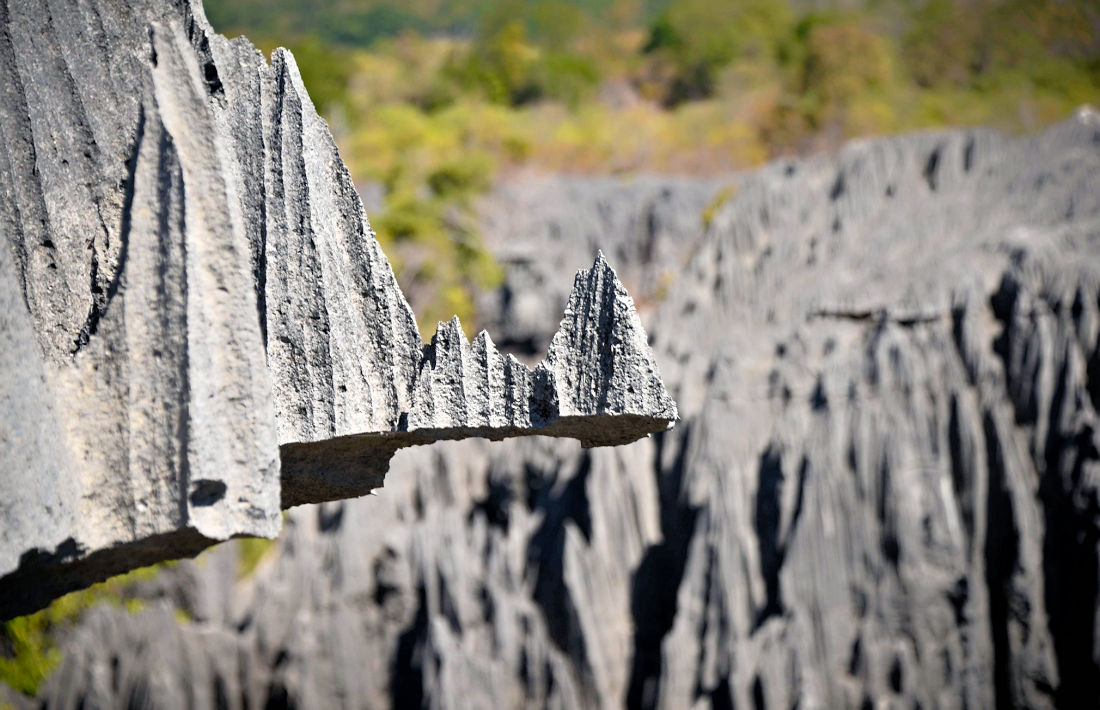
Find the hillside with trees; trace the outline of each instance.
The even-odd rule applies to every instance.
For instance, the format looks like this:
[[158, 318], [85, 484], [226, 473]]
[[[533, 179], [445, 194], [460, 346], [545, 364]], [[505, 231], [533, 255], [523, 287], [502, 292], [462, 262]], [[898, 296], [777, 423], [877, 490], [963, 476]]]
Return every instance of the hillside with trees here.
[[283, 44], [293, 50], [312, 98], [331, 124], [356, 180], [381, 185], [382, 206], [372, 210], [372, 223], [396, 263], [407, 292], [421, 295], [427, 324], [454, 311], [473, 324], [472, 290], [492, 286], [498, 272], [480, 246], [471, 202], [501, 176], [519, 168], [576, 173], [652, 172], [711, 175], [749, 168], [776, 157], [833, 149], [846, 139], [950, 125], [991, 125], [1013, 133], [1038, 130], [1100, 95], [1100, 5], [1050, 0], [868, 0], [860, 2], [657, 0], [411, 0], [323, 0], [306, 4], [292, 0], [210, 0], [205, 7], [214, 27], [228, 34], [244, 33], [266, 51]]

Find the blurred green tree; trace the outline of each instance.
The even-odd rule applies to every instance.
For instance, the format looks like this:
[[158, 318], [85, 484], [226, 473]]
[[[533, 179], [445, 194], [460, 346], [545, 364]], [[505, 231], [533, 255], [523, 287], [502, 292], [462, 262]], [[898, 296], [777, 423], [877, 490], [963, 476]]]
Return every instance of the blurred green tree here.
[[498, 24], [495, 17], [490, 17], [486, 23], [486, 33], [474, 40], [465, 56], [455, 58], [447, 70], [465, 89], [479, 92], [489, 100], [501, 104], [519, 104], [531, 98], [535, 92], [531, 80], [531, 69], [537, 59], [538, 51], [528, 40], [525, 23], [518, 19], [508, 19]]
[[835, 143], [851, 136], [892, 129], [896, 121], [893, 92], [897, 88], [896, 49], [888, 36], [873, 31], [864, 18], [856, 14], [807, 15], [796, 24], [779, 52], [785, 71], [784, 90], [762, 130], [765, 139], [778, 153], [814, 137]]
[[591, 27], [592, 18], [576, 5], [564, 0], [536, 0], [529, 12], [529, 26], [532, 38], [541, 45], [555, 49], [565, 49], [570, 47], [576, 39], [586, 32]]
[[670, 66], [672, 79], [664, 97], [665, 104], [672, 105], [688, 100], [709, 97], [714, 93], [715, 80], [719, 70], [735, 61], [752, 62], [771, 62], [794, 16], [786, 0], [735, 0], [728, 2], [714, 2], [710, 0], [679, 0], [666, 8], [652, 24], [643, 52]]

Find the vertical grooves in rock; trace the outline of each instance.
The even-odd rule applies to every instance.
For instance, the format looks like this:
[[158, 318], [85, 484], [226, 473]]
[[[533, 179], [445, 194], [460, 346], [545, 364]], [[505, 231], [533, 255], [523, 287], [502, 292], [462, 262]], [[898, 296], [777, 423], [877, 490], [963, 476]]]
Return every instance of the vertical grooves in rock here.
[[[137, 178], [142, 159], [142, 150], [146, 148], [146, 116], [144, 105], [140, 110], [136, 136], [127, 165], [127, 179], [123, 186], [124, 197], [119, 236], [122, 243], [120, 255], [120, 274], [125, 269], [133, 221], [134, 204], [137, 191]], [[127, 488], [130, 498], [128, 502], [132, 510], [139, 510], [138, 502], [141, 496], [136, 489], [137, 479], [131, 479]], [[157, 235], [159, 251], [164, 252], [163, 241], [168, 238], [168, 229], [166, 223], [166, 216], [162, 215]], [[156, 175], [167, 174], [160, 172], [165, 168], [164, 137], [161, 132], [157, 155], [159, 161]], [[159, 276], [161, 282], [158, 289], [161, 294], [165, 291], [163, 282], [167, 277], [166, 262]], [[162, 181], [157, 180], [158, 204], [166, 203], [162, 188]], [[139, 463], [134, 461], [136, 452], [131, 450], [129, 470], [139, 470]], [[131, 532], [136, 535], [140, 522], [135, 517], [131, 522]], [[183, 523], [186, 519], [186, 511], [182, 502], [178, 522]], [[178, 481], [180, 491], [186, 491], [186, 482]], [[128, 424], [133, 425], [133, 420], [128, 417]], [[181, 451], [186, 452], [186, 446], [182, 446]], [[125, 322], [125, 312], [122, 317]], [[116, 280], [116, 287], [120, 281]]]
[[556, 492], [547, 486], [535, 506], [545, 512], [543, 522], [532, 535], [527, 550], [528, 564], [533, 567], [535, 578], [532, 597], [542, 614], [551, 640], [557, 648], [575, 660], [582, 673], [589, 674], [593, 671], [586, 660], [586, 650], [580, 622], [570, 588], [565, 582], [566, 552], [567, 536], [570, 529], [578, 531], [586, 542], [591, 540], [592, 531], [588, 497], [586, 491], [591, 471], [591, 455], [582, 455], [577, 472]]
[[[576, 256], [607, 236], [623, 281], [644, 283], [661, 270], [633, 261], [659, 186], [699, 196], [660, 207], [662, 236], [645, 245], [676, 277], [651, 316], [656, 358], [677, 396], [686, 424], [631, 448], [584, 453], [563, 442], [528, 441], [490, 447], [471, 442], [402, 452], [394, 459], [395, 475], [378, 498], [346, 502], [339, 527], [311, 508], [296, 511], [278, 554], [247, 583], [259, 591], [239, 613], [224, 606], [231, 583], [210, 570], [181, 573], [178, 585], [216, 611], [197, 624], [158, 626], [118, 613], [74, 633], [69, 658], [43, 698], [78, 697], [106, 706], [80, 679], [118, 652], [124, 691], [152, 678], [180, 684], [179, 698], [213, 684], [193, 679], [209, 665], [235, 699], [246, 686], [304, 706], [428, 703], [454, 697], [469, 705], [692, 707], [1036, 707], [1093, 706], [1095, 592], [1079, 578], [1095, 574], [1096, 423], [1091, 370], [1098, 332], [1095, 225], [1100, 208], [1096, 113], [1086, 111], [1037, 137], [1012, 139], [987, 131], [949, 131], [854, 143], [832, 157], [771, 165], [737, 178], [738, 190], [698, 233], [699, 214], [721, 185], [664, 180], [556, 178], [531, 189], [512, 181], [496, 193], [510, 219], [495, 226], [509, 255], [509, 296], [495, 299], [504, 342], [549, 341], [583, 343], [605, 302], [582, 292], [563, 325], [556, 322]], [[480, 427], [484, 400], [527, 384], [534, 394], [505, 401], [506, 422], [525, 412], [553, 433], [590, 420], [567, 413], [575, 383], [609, 377], [591, 350], [547, 362], [533, 372], [502, 357], [499, 373], [489, 340], [478, 337], [461, 356], [415, 352], [415, 386], [432, 386], [435, 423], [449, 361], [468, 374], [453, 411]], [[160, 652], [218, 661], [185, 665], [132, 656], [133, 638]], [[542, 570], [531, 537], [543, 548], [562, 540], [562, 571]], [[405, 424], [386, 441], [457, 434], [459, 430], [418, 429]], [[767, 452], [782, 452], [783, 485], [758, 470]], [[523, 325], [532, 292], [538, 304], [547, 324]], [[234, 75], [211, 39], [228, 99]], [[288, 631], [285, 621], [292, 608], [312, 621]], [[582, 488], [567, 486], [585, 459], [589, 468]], [[938, 149], [933, 191], [922, 173]], [[487, 436], [511, 435], [490, 417]], [[102, 634], [110, 626], [128, 629], [126, 638]], [[578, 520], [552, 516], [558, 505]]]
[[[584, 452], [550, 443], [405, 452], [397, 464], [424, 474], [387, 484], [386, 501], [348, 502], [340, 515], [299, 509], [275, 557], [257, 572], [243, 610], [225, 606], [235, 584], [231, 547], [202, 569], [181, 565], [163, 583], [200, 614], [180, 625], [162, 608], [137, 617], [96, 608], [72, 634], [62, 666], [44, 690], [44, 704], [106, 706], [162, 701], [167, 708], [215, 704], [213, 698], [305, 706], [418, 705], [451, 698], [473, 705], [689, 707], [921, 706], [1018, 707], [1097, 705], [1097, 504], [1097, 217], [1100, 213], [1097, 113], [1087, 111], [1035, 138], [1010, 139], [985, 131], [945, 132], [854, 143], [832, 158], [772, 165], [737, 179], [738, 190], [698, 234], [698, 216], [718, 186], [707, 185], [674, 216], [649, 198], [621, 207], [637, 186], [569, 178], [564, 211], [502, 306], [509, 309], [571, 271], [574, 254], [595, 251], [590, 232], [613, 242], [624, 280], [646, 282], [661, 272], [634, 255], [674, 264], [674, 282], [653, 312], [655, 357], [631, 303], [605, 261], [548, 296], [548, 326], [510, 329], [515, 342], [546, 342], [562, 301], [568, 306], [545, 362], [533, 371], [498, 353], [486, 335], [468, 343], [456, 322], [440, 328], [439, 351], [422, 344], [327, 131], [310, 104], [289, 54], [277, 52], [269, 68], [241, 39], [230, 43], [209, 30], [198, 3], [0, 0], [0, 227], [12, 248], [0, 252], [3, 304], [25, 304], [2, 314], [0, 396], [10, 412], [0, 436], [0, 508], [16, 547], [1, 549], [0, 608], [28, 610], [73, 582], [58, 576], [76, 557], [89, 565], [78, 585], [133, 562], [195, 552], [211, 540], [177, 526], [183, 516], [206, 534], [275, 533], [279, 503], [356, 495], [378, 484], [397, 447], [474, 434], [497, 438], [533, 432], [618, 444], [666, 427], [678, 415], [655, 366], [670, 374], [690, 425], [616, 452]], [[124, 275], [75, 360], [69, 353], [97, 297], [105, 301], [118, 259], [126, 175], [139, 121], [150, 161], [137, 164]], [[800, 478], [765, 476], [760, 465], [777, 450]], [[544, 479], [513, 500], [506, 493], [526, 468]], [[287, 494], [310, 464], [334, 475]], [[111, 41], [109, 66], [91, 49], [100, 23]], [[36, 31], [63, 53], [37, 65]], [[260, 112], [236, 110], [254, 78]], [[118, 104], [102, 109], [86, 88], [97, 87]], [[260, 174], [231, 156], [258, 155]], [[129, 528], [149, 537], [99, 534]], [[175, 284], [163, 263], [181, 263]]]
[[[1046, 525], [1043, 543], [1044, 589], [1061, 684], [1057, 692], [1058, 701], [1068, 707], [1079, 701], [1093, 704], [1100, 703], [1100, 651], [1097, 647], [1097, 612], [1100, 607], [1100, 559], [1100, 505], [1094, 488], [1090, 492], [1089, 470], [1100, 470], [1100, 455], [1094, 423], [1083, 423], [1075, 433], [1051, 426], [1045, 448], [1045, 475], [1039, 487]], [[1050, 407], [1053, 417], [1060, 418], [1075, 388], [1071, 372], [1073, 361], [1070, 351], [1074, 346], [1067, 342]]]
[[[191, 363], [188, 340], [185, 335], [188, 331], [188, 281], [183, 277], [178, 284], [178, 329], [185, 336], [179, 338], [179, 347], [177, 376], [179, 383], [178, 398], [177, 433], [179, 519], [181, 527], [189, 522], [188, 501], [191, 488], [190, 473], [190, 404], [192, 394], [190, 380]], [[176, 184], [182, 203], [183, 177], [168, 135], [162, 125], [158, 155], [160, 163], [157, 174], [160, 178], [158, 197], [161, 205], [167, 205], [174, 196], [171, 189]], [[169, 247], [173, 232], [168, 216], [170, 211], [161, 208], [159, 230], [162, 248]], [[187, 273], [187, 244], [185, 239], [180, 239], [178, 246], [178, 256], [181, 273]], [[181, 208], [179, 224], [180, 234], [186, 233], [186, 217]], [[165, 266], [162, 278], [166, 279], [171, 270], [169, 259], [164, 258]], [[163, 179], [167, 176], [171, 176], [168, 184]], [[144, 129], [144, 113], [141, 124]], [[144, 136], [143, 130], [139, 135]]]
[[425, 656], [424, 639], [428, 632], [429, 621], [426, 588], [421, 584], [417, 590], [417, 611], [412, 622], [398, 637], [389, 682], [391, 700], [393, 708], [421, 708], [425, 706], [424, 687], [424, 672]]

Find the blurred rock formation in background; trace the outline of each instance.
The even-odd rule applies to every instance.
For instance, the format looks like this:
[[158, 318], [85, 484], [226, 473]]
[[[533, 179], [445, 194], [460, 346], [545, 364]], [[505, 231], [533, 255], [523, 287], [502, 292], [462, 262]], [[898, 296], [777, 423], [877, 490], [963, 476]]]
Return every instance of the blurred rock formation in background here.
[[381, 495], [292, 511], [275, 549], [247, 579], [237, 579], [237, 551], [227, 546], [163, 573], [142, 591], [152, 608], [136, 616], [103, 606], [92, 611], [69, 638], [63, 662], [42, 693], [61, 708], [153, 698], [164, 708], [198, 704], [384, 707], [795, 707], [1076, 707], [1100, 699], [1097, 632], [1100, 329], [1100, 115], [1085, 109], [1037, 137], [1013, 138], [982, 130], [940, 132], [852, 143], [836, 156], [777, 163], [723, 182], [667, 179], [545, 179], [501, 186], [483, 203], [489, 245], [506, 266], [507, 280], [485, 299], [508, 347], [534, 358], [553, 330], [564, 277], [602, 246], [641, 301], [657, 361], [684, 419], [676, 429], [622, 448], [587, 450], [554, 441], [466, 442], [400, 452]]

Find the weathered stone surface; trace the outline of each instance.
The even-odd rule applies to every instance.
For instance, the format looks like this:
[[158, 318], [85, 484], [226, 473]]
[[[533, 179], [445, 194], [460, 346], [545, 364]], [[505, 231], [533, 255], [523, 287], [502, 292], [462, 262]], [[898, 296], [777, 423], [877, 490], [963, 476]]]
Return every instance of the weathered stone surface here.
[[[736, 191], [707, 227], [668, 236], [677, 278], [648, 317], [656, 359], [684, 418], [675, 429], [624, 448], [584, 450], [571, 441], [519, 440], [490, 447], [474, 440], [399, 452], [381, 496], [293, 510], [276, 552], [247, 580], [235, 582], [233, 547], [213, 549], [202, 566], [183, 563], [143, 593], [188, 609], [194, 621], [180, 625], [158, 608], [137, 617], [102, 609], [69, 639], [66, 660], [42, 696], [60, 707], [124, 704], [158, 689], [162, 707], [186, 707], [192, 697], [225, 697], [227, 708], [289, 702], [301, 706], [640, 707], [1093, 707], [1100, 698], [1097, 588], [1100, 466], [1100, 117], [1086, 110], [1035, 138], [1009, 138], [984, 130], [952, 131], [854, 143], [834, 157], [780, 162], [727, 181]], [[573, 189], [591, 200], [537, 199], [573, 204], [565, 220], [645, 224], [649, 200], [616, 198], [629, 188], [574, 179]], [[572, 270], [585, 250], [563, 233], [546, 261], [517, 263], [525, 278], [552, 285], [562, 274], [538, 269], [541, 262]], [[709, 204], [718, 186], [669, 181], [671, 191], [693, 192], [693, 204]], [[624, 259], [624, 280], [655, 266]]]
[[391, 457], [399, 447], [471, 436], [498, 438], [534, 433], [580, 438], [587, 446], [624, 443], [666, 428], [677, 415], [663, 388], [631, 300], [601, 256], [577, 287], [547, 362], [535, 370], [500, 356], [485, 335], [467, 344], [456, 321], [443, 327], [431, 346], [423, 349], [415, 321], [363, 213], [362, 204], [327, 128], [309, 100], [291, 54], [276, 49], [269, 62], [243, 38], [229, 40], [212, 32], [197, 2], [0, 0], [0, 309], [0, 400], [5, 418], [0, 428], [0, 619], [36, 609], [57, 595], [136, 566], [197, 552], [215, 541], [241, 535], [275, 536], [282, 507], [362, 495], [381, 485]]
[[470, 344], [457, 318], [440, 324], [430, 344], [426, 346], [414, 382], [410, 406], [393, 430], [342, 436], [311, 443], [292, 443], [281, 446], [283, 507], [357, 497], [381, 487], [392, 456], [399, 448], [441, 441], [477, 437], [495, 440], [531, 434], [578, 439], [584, 447], [622, 445], [667, 428], [678, 419], [676, 406], [664, 388], [632, 300], [600, 252], [592, 268], [580, 271], [545, 360], [532, 370], [511, 355], [502, 355], [484, 330]]

